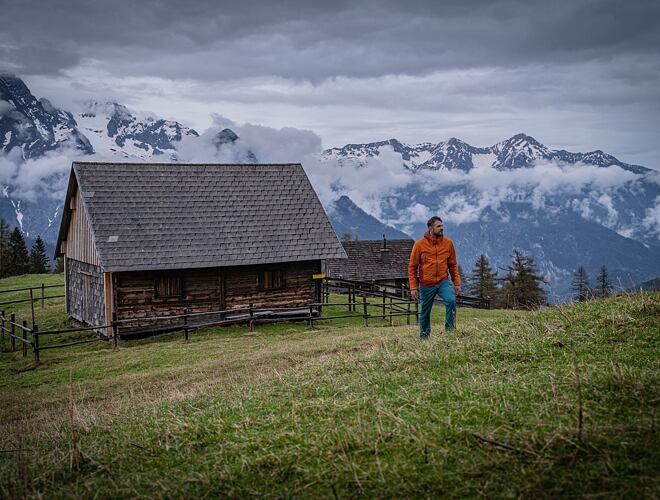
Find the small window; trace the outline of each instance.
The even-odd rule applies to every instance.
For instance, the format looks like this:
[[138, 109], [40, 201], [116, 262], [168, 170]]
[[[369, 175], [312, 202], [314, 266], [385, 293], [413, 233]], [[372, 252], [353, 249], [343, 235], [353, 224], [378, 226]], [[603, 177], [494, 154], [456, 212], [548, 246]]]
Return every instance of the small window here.
[[263, 271], [259, 273], [259, 288], [262, 290], [269, 290], [280, 289], [284, 287], [284, 274], [282, 270], [272, 270], [268, 271]]
[[179, 297], [182, 295], [181, 290], [181, 279], [177, 276], [170, 276], [165, 275], [155, 278], [155, 296], [158, 298]]

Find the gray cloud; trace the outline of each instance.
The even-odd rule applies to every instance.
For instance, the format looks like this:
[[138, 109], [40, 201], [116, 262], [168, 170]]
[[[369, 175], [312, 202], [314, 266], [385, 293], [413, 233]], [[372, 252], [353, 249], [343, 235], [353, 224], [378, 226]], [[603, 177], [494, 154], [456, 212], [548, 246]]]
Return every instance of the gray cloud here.
[[[12, 0], [3, 2], [3, 18], [13, 20], [3, 27], [1, 40], [4, 62], [19, 66], [19, 72], [51, 72], [76, 65], [80, 60], [95, 59], [124, 74], [160, 76], [168, 78], [225, 79], [271, 75], [315, 81], [338, 75], [365, 77], [392, 74], [425, 74], [440, 69], [488, 66], [509, 67], [542, 61], [549, 64], [596, 60], [634, 53], [658, 55], [660, 4], [651, 0], [631, 2], [580, 0], [558, 6], [552, 2], [507, 0], [492, 2], [486, 0], [462, 2], [433, 1], [279, 2], [218, 2], [209, 0], [189, 3], [172, 1], [118, 2], [54, 1], [45, 9], [42, 4]], [[48, 64], [39, 71], [36, 61]]]
[[393, 1], [364, 0], [335, 2], [245, 0], [241, 2], [151, 0], [144, 2], [91, 2], [80, 0], [54, 0], [47, 5], [17, 0], [1, 0], [0, 66], [25, 77], [32, 90], [69, 109], [80, 97], [112, 98], [130, 106], [187, 123], [201, 130], [211, 125], [211, 113], [220, 113], [239, 122], [310, 129], [322, 137], [326, 147], [395, 137], [408, 142], [439, 141], [455, 135], [475, 145], [488, 145], [524, 130], [552, 147], [581, 151], [602, 149], [632, 163], [660, 168], [660, 147], [655, 136], [660, 124], [660, 8], [658, 1], [579, 0], [557, 3], [538, 0]]

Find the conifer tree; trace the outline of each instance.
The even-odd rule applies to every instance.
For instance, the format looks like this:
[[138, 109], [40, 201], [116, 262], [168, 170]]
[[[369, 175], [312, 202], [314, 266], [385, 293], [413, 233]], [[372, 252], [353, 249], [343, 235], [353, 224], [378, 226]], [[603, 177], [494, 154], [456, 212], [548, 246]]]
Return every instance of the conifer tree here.
[[470, 278], [469, 294], [483, 298], [494, 298], [497, 292], [495, 281], [497, 273], [493, 271], [487, 257], [483, 254], [481, 254], [475, 263]]
[[46, 250], [45, 245], [40, 236], [38, 236], [30, 252], [30, 273], [37, 274], [42, 274], [50, 272], [50, 265], [48, 257], [46, 255]]
[[521, 250], [515, 249], [512, 256], [512, 263], [507, 268], [507, 275], [505, 279], [505, 284], [502, 291], [505, 307], [517, 309], [535, 309], [547, 303], [547, 298], [545, 292], [541, 287], [541, 283], [546, 283], [544, 277], [538, 273], [533, 258], [524, 254]]
[[9, 226], [3, 218], [0, 218], [0, 278], [3, 278], [9, 276], [9, 266], [10, 262], [9, 249], [9, 242], [10, 230]]
[[580, 302], [588, 300], [590, 297], [590, 288], [588, 274], [586, 269], [584, 266], [580, 265], [575, 272], [573, 276], [572, 284], [571, 285], [575, 300]]
[[607, 297], [611, 294], [612, 290], [612, 286], [611, 282], [609, 278], [608, 271], [605, 265], [603, 265], [596, 279], [596, 293], [601, 297]]
[[12, 276], [26, 274], [29, 270], [30, 259], [26, 244], [22, 234], [18, 227], [16, 227], [9, 237], [9, 264], [8, 275]]

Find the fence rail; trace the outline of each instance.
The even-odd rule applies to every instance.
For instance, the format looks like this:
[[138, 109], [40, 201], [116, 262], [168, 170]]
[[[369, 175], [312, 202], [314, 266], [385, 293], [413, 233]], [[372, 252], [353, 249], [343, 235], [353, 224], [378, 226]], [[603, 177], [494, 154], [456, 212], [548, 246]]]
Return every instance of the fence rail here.
[[[332, 292], [348, 294], [349, 298], [357, 293], [369, 293], [383, 297], [410, 297], [410, 290], [405, 284], [395, 285], [365, 281], [360, 281], [337, 278], [326, 278], [322, 294], [325, 298]], [[490, 309], [490, 299], [482, 297], [476, 297], [463, 294], [455, 299], [458, 306], [486, 309]], [[441, 298], [436, 297], [435, 301], [439, 303], [443, 302]]]
[[[279, 307], [257, 308], [251, 304], [247, 307], [195, 313], [186, 312], [182, 314], [166, 316], [153, 316], [145, 318], [118, 319], [114, 314], [112, 322], [102, 325], [84, 326], [40, 331], [35, 323], [31, 329], [24, 320], [20, 325], [12, 313], [8, 318], [4, 311], [0, 312], [0, 331], [2, 335], [2, 347], [4, 348], [6, 333], [11, 341], [11, 351], [16, 351], [16, 341], [23, 343], [23, 356], [27, 357], [28, 348], [32, 350], [35, 363], [39, 364], [41, 351], [68, 347], [102, 341], [112, 340], [116, 348], [121, 338], [127, 338], [127, 333], [120, 332], [120, 327], [139, 321], [142, 325], [146, 322], [151, 323], [152, 331], [140, 329], [137, 333], [169, 333], [182, 330], [187, 341], [189, 334], [202, 328], [235, 324], [247, 324], [250, 332], [257, 323], [271, 323], [296, 320], [306, 321], [311, 329], [319, 321], [330, 321], [343, 318], [362, 318], [366, 327], [371, 318], [389, 318], [392, 326], [394, 317], [407, 315], [409, 325], [411, 316], [418, 314], [417, 307], [412, 308], [413, 301], [400, 298], [390, 298], [386, 305], [386, 309], [382, 309], [382, 302], [368, 301], [366, 292], [361, 301], [332, 303], [322, 302], [312, 303], [302, 307]], [[44, 336], [67, 335], [94, 331], [95, 337], [43, 345], [39, 342]], [[328, 306], [346, 307], [350, 310], [348, 314], [323, 315], [323, 309]], [[406, 303], [408, 308], [404, 313], [394, 308]], [[113, 336], [107, 336], [102, 333], [112, 328]], [[374, 315], [370, 309], [379, 309]], [[202, 321], [190, 322], [197, 319]], [[360, 311], [356, 312], [359, 305]]]
[[[0, 294], [22, 292], [26, 291], [29, 292], [29, 298], [0, 301], [0, 307], [8, 306], [21, 303], [30, 302], [32, 325], [34, 329], [35, 323], [35, 315], [34, 304], [37, 300], [41, 302], [41, 308], [44, 309], [46, 300], [66, 297], [63, 295], [46, 295], [46, 289], [64, 287], [65, 283], [59, 284], [47, 285], [43, 283], [39, 286], [8, 289], [0, 290]], [[35, 290], [40, 292], [35, 295]]]
[[[25, 320], [20, 325], [12, 313], [8, 318], [3, 310], [0, 314], [0, 332], [2, 337], [0, 346], [4, 348], [6, 334], [10, 338], [12, 352], [16, 350], [16, 341], [22, 344], [23, 356], [27, 357], [28, 348], [32, 350], [35, 363], [40, 363], [40, 351], [111, 340], [116, 348], [121, 338], [127, 338], [132, 333], [155, 334], [182, 331], [187, 341], [191, 332], [208, 327], [235, 324], [247, 324], [250, 332], [257, 323], [271, 323], [296, 320], [306, 321], [311, 329], [317, 322], [351, 318], [361, 318], [365, 327], [369, 327], [369, 321], [375, 319], [389, 320], [389, 325], [393, 326], [395, 317], [406, 317], [406, 324], [410, 325], [413, 319], [419, 323], [419, 301], [411, 299], [408, 287], [326, 278], [317, 290], [320, 301], [299, 307], [279, 307], [255, 308], [252, 303], [247, 307], [195, 313], [185, 310], [184, 314], [138, 318], [118, 319], [115, 312], [111, 322], [101, 325], [91, 325], [40, 331], [34, 320], [34, 307], [32, 306], [32, 328], [28, 327]], [[31, 298], [20, 302], [40, 300], [44, 301], [49, 298], [58, 298], [62, 296], [45, 296], [45, 288], [55, 288], [63, 285], [43, 285], [39, 287], [31, 287], [0, 291], [5, 292], [30, 291]], [[76, 334], [94, 332], [94, 337], [43, 345], [39, 341], [44, 336]], [[472, 297], [462, 297], [458, 304], [474, 307], [489, 307], [488, 300]], [[346, 313], [329, 315], [322, 312], [328, 306], [347, 307]], [[331, 291], [347, 295], [348, 301], [331, 303], [329, 298]], [[34, 289], [42, 291], [41, 297], [34, 297]], [[15, 303], [19, 301], [6, 301], [0, 305]], [[104, 333], [112, 330], [112, 336]], [[120, 332], [121, 327], [128, 331]], [[138, 327], [129, 329], [137, 323]]]

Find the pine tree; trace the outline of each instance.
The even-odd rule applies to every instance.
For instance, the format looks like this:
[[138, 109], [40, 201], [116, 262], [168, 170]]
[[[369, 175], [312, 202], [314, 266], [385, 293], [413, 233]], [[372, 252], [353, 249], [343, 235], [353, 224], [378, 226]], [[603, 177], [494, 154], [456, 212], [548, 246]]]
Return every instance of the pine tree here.
[[3, 278], [9, 276], [9, 267], [10, 263], [9, 248], [9, 242], [10, 230], [9, 226], [4, 219], [0, 218], [0, 278]]
[[607, 297], [611, 295], [612, 289], [612, 285], [608, 273], [607, 269], [605, 265], [603, 265], [596, 279], [597, 284], [596, 289], [596, 293], [601, 297]]
[[50, 265], [48, 257], [46, 255], [46, 250], [45, 245], [40, 236], [38, 236], [30, 252], [30, 273], [38, 274], [50, 273]]
[[546, 283], [544, 277], [538, 273], [533, 258], [525, 255], [521, 250], [514, 249], [511, 265], [507, 267], [507, 275], [505, 279], [505, 284], [502, 291], [505, 307], [517, 309], [535, 309], [547, 303], [547, 298], [545, 292], [541, 287], [541, 283]]
[[575, 300], [580, 302], [585, 301], [589, 299], [591, 294], [590, 289], [589, 280], [587, 271], [585, 267], [581, 265], [578, 267], [573, 276], [572, 284], [571, 285]]
[[482, 253], [475, 263], [470, 278], [469, 294], [483, 298], [495, 298], [497, 291], [495, 281], [497, 273], [493, 271], [487, 257]]
[[9, 258], [8, 275], [12, 276], [26, 274], [29, 270], [30, 259], [26, 244], [22, 234], [18, 227], [16, 227], [9, 237]]

